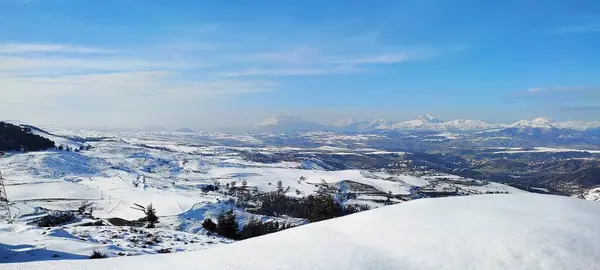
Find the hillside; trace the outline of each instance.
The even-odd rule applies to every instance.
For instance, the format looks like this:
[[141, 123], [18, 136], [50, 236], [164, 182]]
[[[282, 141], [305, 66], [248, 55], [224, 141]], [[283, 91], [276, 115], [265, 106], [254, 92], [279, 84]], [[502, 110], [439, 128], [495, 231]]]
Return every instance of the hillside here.
[[33, 151], [44, 150], [49, 148], [53, 148], [55, 145], [51, 140], [45, 138], [31, 133], [31, 129], [26, 127], [21, 127], [11, 124], [3, 122], [0, 122], [0, 151], [22, 151], [20, 150]]
[[598, 269], [597, 256], [600, 252], [600, 227], [600, 204], [571, 198], [542, 195], [521, 194], [517, 195], [488, 195], [417, 200], [301, 227], [208, 250], [159, 256], [145, 256], [98, 260], [38, 262], [3, 265], [3, 269], [166, 269], [173, 267], [184, 269]]

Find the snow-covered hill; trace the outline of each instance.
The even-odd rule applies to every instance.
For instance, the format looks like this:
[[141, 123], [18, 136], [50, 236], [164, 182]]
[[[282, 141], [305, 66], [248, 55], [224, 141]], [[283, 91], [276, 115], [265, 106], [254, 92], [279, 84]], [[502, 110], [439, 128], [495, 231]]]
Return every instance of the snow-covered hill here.
[[177, 254], [95, 260], [39, 262], [3, 265], [2, 269], [166, 269], [176, 267], [183, 269], [418, 269], [597, 269], [600, 250], [600, 203], [555, 196], [522, 194], [518, 195], [488, 195], [419, 200], [309, 225], [212, 249]]

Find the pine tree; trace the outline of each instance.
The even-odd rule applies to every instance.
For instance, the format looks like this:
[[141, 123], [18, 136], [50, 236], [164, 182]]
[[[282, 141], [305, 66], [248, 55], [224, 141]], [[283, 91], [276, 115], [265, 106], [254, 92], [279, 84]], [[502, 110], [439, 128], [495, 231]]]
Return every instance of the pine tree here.
[[217, 233], [222, 236], [232, 239], [238, 239], [239, 235], [238, 234], [238, 225], [236, 220], [236, 216], [233, 212], [233, 210], [229, 210], [219, 215], [218, 220]]
[[210, 232], [216, 232], [217, 230], [217, 224], [212, 221], [212, 219], [205, 219], [202, 225], [204, 229]]
[[158, 216], [156, 215], [156, 211], [153, 206], [151, 202], [145, 209], [146, 219], [148, 221], [148, 225], [147, 228], [154, 228], [156, 223], [158, 223]]
[[263, 223], [259, 220], [253, 217], [249, 220], [248, 224], [244, 227], [240, 233], [240, 238], [243, 239], [247, 239], [263, 235], [267, 233], [265, 229], [266, 229]]

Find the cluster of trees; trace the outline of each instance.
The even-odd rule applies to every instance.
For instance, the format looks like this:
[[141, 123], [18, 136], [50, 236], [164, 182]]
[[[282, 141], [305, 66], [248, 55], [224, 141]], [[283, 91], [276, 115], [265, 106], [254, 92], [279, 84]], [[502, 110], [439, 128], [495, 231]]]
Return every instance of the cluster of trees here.
[[91, 148], [91, 146], [89, 145], [85, 146], [83, 145], [78, 148], [72, 148], [68, 146], [66, 146], [61, 145], [57, 147], [57, 150], [62, 151], [71, 151], [78, 152], [86, 150], [90, 150]]
[[242, 240], [276, 232], [290, 228], [292, 226], [288, 224], [281, 224], [277, 221], [271, 222], [263, 222], [260, 220], [255, 218], [251, 218], [246, 226], [245, 226], [240, 230], [237, 222], [235, 213], [231, 210], [229, 210], [222, 213], [218, 216], [218, 223], [216, 223], [210, 219], [205, 219], [203, 223], [203, 228], [210, 232], [215, 233], [224, 237], [236, 240]]
[[0, 122], [0, 151], [36, 151], [45, 150], [50, 148], [54, 148], [55, 145], [54, 142], [46, 138], [31, 133], [31, 128], [25, 128], [3, 122]]
[[345, 206], [335, 200], [331, 195], [322, 193], [323, 194], [312, 195], [302, 198], [290, 198], [279, 192], [271, 192], [258, 197], [260, 207], [256, 212], [260, 214], [272, 216], [279, 216], [284, 215], [307, 219], [311, 222], [316, 222], [346, 215], [370, 209], [366, 206], [359, 206], [349, 205]]
[[216, 185], [206, 185], [201, 187], [201, 191], [206, 194], [207, 193], [213, 191], [218, 191], [219, 189], [220, 188]]

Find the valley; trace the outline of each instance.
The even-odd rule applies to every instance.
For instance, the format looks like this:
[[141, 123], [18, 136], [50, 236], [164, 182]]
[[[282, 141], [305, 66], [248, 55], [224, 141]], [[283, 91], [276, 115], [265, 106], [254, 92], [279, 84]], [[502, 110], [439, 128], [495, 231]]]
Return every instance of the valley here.
[[[226, 237], [206, 229], [204, 222], [209, 219], [216, 221], [229, 211], [234, 216], [236, 225], [241, 230], [255, 223], [276, 224], [273, 230], [283, 230], [334, 217], [419, 199], [490, 194], [517, 194], [542, 193], [598, 200], [600, 150], [575, 144], [564, 147], [543, 144], [534, 137], [528, 136], [532, 146], [515, 147], [511, 144], [499, 146], [497, 140], [474, 140], [475, 133], [456, 133], [423, 131], [351, 133], [347, 132], [317, 131], [282, 133], [243, 133], [195, 132], [187, 129], [176, 132], [118, 132], [41, 128], [24, 125], [28, 132], [53, 141], [56, 148], [35, 152], [7, 151], [0, 159], [0, 166], [9, 202], [11, 223], [0, 224], [0, 238], [7, 251], [0, 258], [4, 263], [44, 260], [86, 259], [96, 250], [109, 257], [118, 257], [202, 250], [229, 244], [245, 238], [243, 231], [237, 237]], [[333, 212], [312, 213], [311, 203], [318, 202], [323, 198], [332, 198]], [[155, 209], [159, 220], [155, 228], [145, 228], [145, 210], [150, 204]]]

